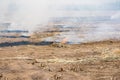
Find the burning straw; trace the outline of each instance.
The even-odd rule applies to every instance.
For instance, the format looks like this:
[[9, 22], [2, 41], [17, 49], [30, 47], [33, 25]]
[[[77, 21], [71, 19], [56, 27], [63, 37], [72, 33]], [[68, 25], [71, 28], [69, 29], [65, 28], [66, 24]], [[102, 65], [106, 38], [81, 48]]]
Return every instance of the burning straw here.
[[68, 47], [66, 44], [68, 40], [67, 38], [64, 38], [61, 42], [57, 43], [55, 42], [50, 46], [60, 48], [64, 48]]

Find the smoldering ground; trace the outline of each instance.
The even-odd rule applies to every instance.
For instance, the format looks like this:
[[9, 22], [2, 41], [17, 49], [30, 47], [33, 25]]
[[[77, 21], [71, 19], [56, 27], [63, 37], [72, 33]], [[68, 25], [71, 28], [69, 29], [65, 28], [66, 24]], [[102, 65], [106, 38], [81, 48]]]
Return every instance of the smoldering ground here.
[[[71, 17], [87, 17], [85, 21], [83, 22], [89, 22], [86, 20], [92, 20], [92, 18], [89, 19], [89, 17], [100, 16], [98, 17], [108, 16], [108, 18], [111, 22], [111, 20], [115, 21], [115, 20], [119, 21], [119, 10], [118, 1], [114, 0], [105, 0], [107, 1], [101, 0], [102, 1], [96, 0], [85, 1], [83, 0], [80, 1], [76, 0], [65, 1], [63, 0], [60, 1], [56, 0], [50, 0], [52, 1], [46, 0], [16, 0], [1, 0], [0, 3], [0, 12], [1, 10], [0, 17], [0, 22], [10, 22], [11, 24], [12, 25], [8, 28], [11, 29], [20, 29], [27, 30], [31, 33], [37, 29], [41, 27], [43, 28], [41, 29], [46, 29], [44, 25], [46, 25], [52, 18]], [[84, 41], [92, 41], [108, 39], [114, 38], [114, 37], [118, 39], [119, 37], [118, 31], [117, 34], [108, 34], [108, 32], [112, 32], [111, 31], [116, 33], [118, 27], [111, 26], [111, 24], [103, 21], [99, 23], [95, 29], [91, 29], [85, 32], [89, 33], [85, 35], [83, 40], [82, 38], [78, 36], [81, 35], [81, 32], [77, 31], [79, 32], [72, 31], [74, 30], [68, 32], [67, 35], [63, 33], [59, 36], [66, 37], [67, 37], [69, 41], [81, 42]], [[81, 25], [76, 25], [72, 27], [74, 27], [79, 26]], [[96, 26], [96, 24], [92, 24], [95, 26]], [[102, 7], [100, 6], [104, 6], [104, 8]], [[74, 20], [73, 18], [73, 22], [75, 22]], [[88, 27], [92, 27], [91, 25]], [[41, 26], [38, 26], [39, 25]], [[104, 35], [105, 34], [107, 35]]]

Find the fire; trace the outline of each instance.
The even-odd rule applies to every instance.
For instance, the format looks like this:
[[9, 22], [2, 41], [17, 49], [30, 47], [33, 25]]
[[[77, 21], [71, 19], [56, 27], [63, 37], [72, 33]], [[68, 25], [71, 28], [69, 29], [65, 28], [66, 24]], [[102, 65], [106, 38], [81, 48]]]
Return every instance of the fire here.
[[68, 39], [66, 38], [65, 38], [60, 42], [63, 44], [67, 43]]

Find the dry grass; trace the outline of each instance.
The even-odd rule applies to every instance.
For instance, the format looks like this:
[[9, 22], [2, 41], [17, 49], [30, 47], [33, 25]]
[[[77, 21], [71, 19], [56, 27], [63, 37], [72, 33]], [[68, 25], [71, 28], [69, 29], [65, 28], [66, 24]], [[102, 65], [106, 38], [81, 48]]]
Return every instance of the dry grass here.
[[109, 48], [107, 51], [103, 52], [101, 57], [102, 57], [103, 60], [107, 61], [120, 60], [120, 49], [119, 48], [115, 48], [110, 50]]
[[50, 45], [51, 47], [62, 48], [68, 48], [68, 45], [67, 44], [59, 43], [54, 43]]
[[39, 32], [36, 32], [32, 34], [30, 38], [30, 41], [35, 42], [39, 42], [44, 40], [42, 39], [49, 37], [54, 36], [60, 33], [58, 32], [41, 32], [43, 33]]
[[[120, 53], [120, 49], [119, 48], [120, 42], [118, 43], [105, 43], [100, 42], [102, 43], [81, 44], [71, 45], [56, 43], [55, 43], [51, 45], [39, 46], [41, 45], [35, 46], [37, 45], [27, 45], [21, 46], [5, 47], [0, 49], [0, 66], [0, 70], [2, 74], [2, 78], [0, 79], [15, 80], [49, 80], [95, 80], [110, 80], [114, 75], [114, 78], [119, 80], [119, 75], [116, 73], [119, 73], [120, 68], [119, 65], [120, 60], [118, 57]], [[17, 55], [22, 55], [20, 56]]]

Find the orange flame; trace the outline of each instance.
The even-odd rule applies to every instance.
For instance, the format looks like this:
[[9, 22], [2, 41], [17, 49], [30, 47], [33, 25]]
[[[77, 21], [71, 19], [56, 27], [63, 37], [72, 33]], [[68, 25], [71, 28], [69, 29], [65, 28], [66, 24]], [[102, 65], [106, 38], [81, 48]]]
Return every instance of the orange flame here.
[[68, 39], [66, 38], [65, 38], [60, 42], [63, 44], [67, 43]]

